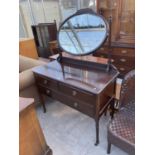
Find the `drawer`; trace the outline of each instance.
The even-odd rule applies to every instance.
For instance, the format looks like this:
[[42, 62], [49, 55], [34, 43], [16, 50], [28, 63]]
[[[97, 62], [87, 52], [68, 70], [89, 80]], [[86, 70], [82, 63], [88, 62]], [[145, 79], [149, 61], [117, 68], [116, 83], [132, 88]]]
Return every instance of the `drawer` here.
[[52, 90], [49, 89], [45, 87], [39, 86], [38, 85], [38, 89], [40, 93], [46, 95], [50, 97], [52, 97]]
[[[118, 48], [112, 47], [111, 52], [112, 55], [121, 56], [135, 57], [135, 49], [133, 48]], [[103, 47], [101, 48], [93, 55], [98, 56], [102, 56], [100, 57], [104, 56], [102, 57], [106, 56], [106, 58], [109, 52], [109, 49], [107, 47]]]
[[135, 49], [129, 48], [113, 48], [112, 53], [112, 55], [125, 56], [131, 57], [135, 57]]
[[68, 95], [62, 94], [63, 93], [53, 91], [52, 97], [53, 99], [58, 100], [63, 103], [83, 113], [91, 117], [94, 117], [95, 111], [95, 106], [91, 105], [92, 104], [85, 103], [81, 101], [77, 100], [73, 97], [69, 97]]
[[90, 104], [94, 104], [94, 103], [96, 99], [95, 95], [84, 91], [85, 90], [81, 90], [77, 88], [74, 88], [70, 86], [60, 83], [59, 84], [59, 88], [60, 92], [61, 92], [67, 95], [74, 97], [76, 99], [81, 100], [85, 102]]
[[57, 82], [53, 80], [42, 77], [37, 75], [36, 77], [35, 75], [35, 77], [37, 84], [44, 86], [51, 89], [57, 89]]
[[131, 67], [119, 65], [115, 65], [119, 71], [122, 76], [123, 74], [123, 76], [129, 72], [130, 71], [134, 69], [136, 67], [133, 66]]
[[116, 56], [112, 55], [112, 57], [111, 62], [115, 65], [119, 65], [132, 67], [135, 66], [135, 62], [134, 58], [125, 56]]

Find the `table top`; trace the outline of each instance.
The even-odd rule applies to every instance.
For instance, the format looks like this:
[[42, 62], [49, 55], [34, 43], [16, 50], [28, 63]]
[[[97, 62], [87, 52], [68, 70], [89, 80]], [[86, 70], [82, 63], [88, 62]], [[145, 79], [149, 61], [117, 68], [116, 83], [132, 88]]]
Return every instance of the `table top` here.
[[33, 70], [33, 72], [41, 76], [58, 81], [59, 81], [68, 85], [90, 92], [94, 94], [98, 94], [104, 90], [106, 86], [110, 83], [118, 76], [118, 72], [116, 70], [112, 69], [109, 71], [108, 72], [103, 70], [98, 69], [94, 69], [88, 68], [84, 66], [82, 67], [80, 66], [67, 63], [62, 63], [56, 60], [53, 61], [45, 65], [36, 67]]

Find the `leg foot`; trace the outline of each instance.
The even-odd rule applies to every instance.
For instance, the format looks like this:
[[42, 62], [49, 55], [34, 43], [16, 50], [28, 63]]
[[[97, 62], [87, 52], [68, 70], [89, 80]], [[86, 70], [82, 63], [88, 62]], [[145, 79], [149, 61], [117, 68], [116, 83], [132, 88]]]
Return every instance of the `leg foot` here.
[[46, 113], [46, 108], [44, 103], [42, 104], [43, 106], [43, 112]]
[[43, 112], [46, 113], [46, 108], [43, 96], [42, 95], [42, 94], [39, 95], [41, 103], [43, 107]]
[[97, 146], [99, 143], [99, 141], [96, 141], [94, 145]]
[[108, 115], [107, 114], [108, 107], [105, 111], [104, 116]]
[[114, 111], [111, 111], [110, 114], [112, 120], [114, 116]]
[[99, 143], [99, 120], [97, 118], [96, 123], [96, 140], [95, 145], [96, 147]]
[[110, 154], [111, 148], [111, 143], [108, 142], [107, 154]]

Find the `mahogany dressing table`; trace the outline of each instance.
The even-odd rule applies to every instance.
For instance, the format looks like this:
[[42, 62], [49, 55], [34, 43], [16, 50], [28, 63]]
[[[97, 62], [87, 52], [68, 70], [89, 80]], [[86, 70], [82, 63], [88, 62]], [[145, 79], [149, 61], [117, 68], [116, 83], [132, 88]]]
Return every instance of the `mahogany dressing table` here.
[[[96, 141], [95, 145], [99, 144], [99, 119], [102, 115], [107, 109], [107, 108], [114, 99], [115, 91], [115, 85], [116, 79], [119, 73], [117, 69], [112, 65], [108, 59], [94, 57], [88, 54], [92, 53], [102, 45], [106, 39], [108, 35], [108, 23], [102, 18], [92, 11], [83, 9], [79, 11], [75, 14], [66, 19], [61, 25], [59, 29], [58, 36], [59, 47], [67, 53], [60, 53], [57, 59], [52, 61], [46, 65], [37, 67], [33, 69], [34, 74], [42, 102], [44, 112], [46, 112], [45, 105], [42, 94], [46, 95], [67, 105], [91, 117], [95, 120], [96, 132]], [[85, 17], [87, 20], [86, 25], [81, 25], [80, 21], [85, 21]], [[93, 35], [96, 35], [96, 38], [91, 39]], [[98, 35], [95, 34], [98, 33]]]

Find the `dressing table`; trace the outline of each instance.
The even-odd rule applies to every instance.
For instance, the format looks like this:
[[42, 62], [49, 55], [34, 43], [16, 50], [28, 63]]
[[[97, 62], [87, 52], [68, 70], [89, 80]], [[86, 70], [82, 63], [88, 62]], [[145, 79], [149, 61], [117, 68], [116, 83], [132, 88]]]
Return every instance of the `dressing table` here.
[[59, 46], [64, 52], [60, 52], [58, 58], [43, 66], [40, 66], [33, 69], [34, 74], [37, 86], [39, 91], [43, 107], [45, 113], [46, 111], [45, 102], [44, 104], [43, 95], [46, 95], [67, 105], [89, 116], [95, 120], [96, 134], [96, 140], [95, 145], [99, 144], [99, 120], [103, 113], [105, 113], [109, 105], [113, 102], [115, 93], [115, 85], [116, 79], [119, 73], [117, 69], [110, 63], [109, 59], [99, 58], [91, 56], [90, 54], [94, 53], [105, 41], [107, 39], [109, 32], [108, 28], [108, 24], [104, 18], [98, 15], [89, 9], [84, 9], [79, 11], [65, 20], [61, 25], [58, 32], [58, 40]]

